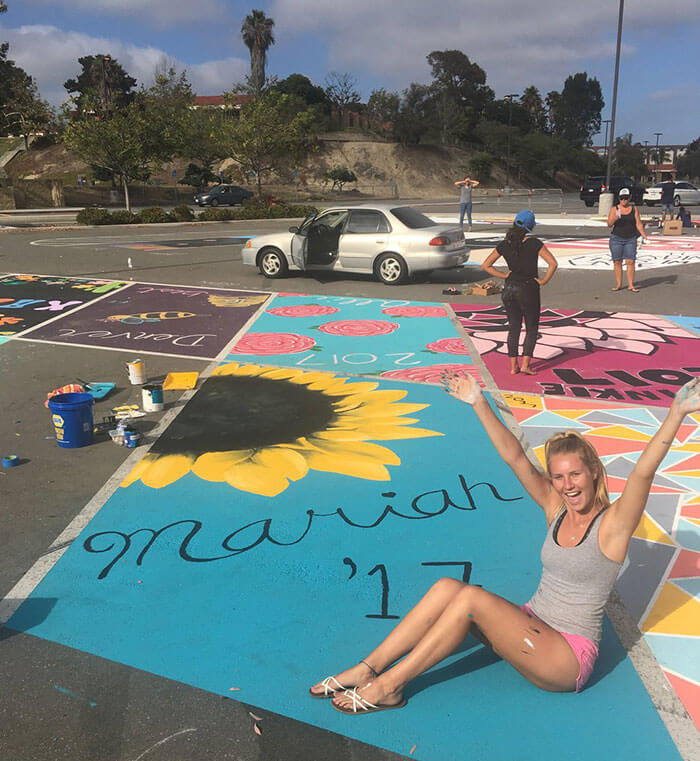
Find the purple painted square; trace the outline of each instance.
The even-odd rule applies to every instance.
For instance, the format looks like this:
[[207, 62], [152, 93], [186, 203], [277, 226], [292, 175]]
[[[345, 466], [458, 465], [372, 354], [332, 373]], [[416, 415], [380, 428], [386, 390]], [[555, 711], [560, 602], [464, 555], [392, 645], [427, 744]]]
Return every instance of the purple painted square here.
[[76, 313], [27, 333], [24, 337], [61, 343], [131, 350], [135, 353], [163, 353], [213, 360], [269, 298], [270, 293], [134, 283], [126, 288]]

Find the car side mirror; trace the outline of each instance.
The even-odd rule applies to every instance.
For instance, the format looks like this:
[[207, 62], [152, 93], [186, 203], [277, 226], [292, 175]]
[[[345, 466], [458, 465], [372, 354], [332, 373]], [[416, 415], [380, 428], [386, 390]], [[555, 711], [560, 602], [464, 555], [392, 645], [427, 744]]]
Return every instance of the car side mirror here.
[[289, 232], [295, 234], [299, 232], [299, 230], [298, 226], [290, 226], [289, 228]]

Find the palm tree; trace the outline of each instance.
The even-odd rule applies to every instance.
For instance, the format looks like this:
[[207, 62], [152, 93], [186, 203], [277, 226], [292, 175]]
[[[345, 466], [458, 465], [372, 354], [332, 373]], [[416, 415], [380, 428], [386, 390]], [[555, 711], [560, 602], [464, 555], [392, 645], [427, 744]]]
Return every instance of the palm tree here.
[[254, 91], [257, 95], [262, 91], [265, 81], [265, 74], [266, 54], [269, 47], [275, 42], [272, 30], [275, 22], [272, 18], [268, 18], [262, 10], [252, 10], [251, 14], [247, 15], [241, 27], [242, 39], [250, 51], [251, 63], [251, 70], [250, 81]]

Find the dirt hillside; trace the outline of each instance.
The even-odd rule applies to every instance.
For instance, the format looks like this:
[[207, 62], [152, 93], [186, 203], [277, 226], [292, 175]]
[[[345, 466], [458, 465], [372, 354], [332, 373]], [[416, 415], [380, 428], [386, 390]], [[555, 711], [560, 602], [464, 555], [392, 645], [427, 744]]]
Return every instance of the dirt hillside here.
[[[395, 143], [366, 140], [361, 136], [351, 139], [344, 135], [340, 139], [328, 138], [321, 139], [319, 149], [300, 165], [294, 183], [296, 194], [311, 193], [322, 188], [324, 171], [337, 167], [350, 168], [358, 178], [357, 184], [347, 184], [346, 190], [356, 189], [366, 195], [388, 195], [395, 182], [400, 197], [431, 197], [457, 194], [453, 182], [469, 173], [469, 153], [456, 148], [422, 145], [405, 147]], [[79, 174], [89, 178], [91, 173], [88, 165], [61, 143], [20, 154], [5, 167], [10, 176], [19, 179], [61, 179], [65, 182], [73, 184]], [[177, 160], [166, 165], [152, 177], [157, 182], [170, 185], [183, 176], [188, 160]], [[282, 195], [291, 187], [289, 178], [272, 178], [266, 184], [267, 191]], [[495, 166], [490, 179], [483, 186], [498, 187], [503, 184], [504, 177], [500, 167]], [[231, 160], [224, 160], [217, 169], [225, 170], [233, 168]]]

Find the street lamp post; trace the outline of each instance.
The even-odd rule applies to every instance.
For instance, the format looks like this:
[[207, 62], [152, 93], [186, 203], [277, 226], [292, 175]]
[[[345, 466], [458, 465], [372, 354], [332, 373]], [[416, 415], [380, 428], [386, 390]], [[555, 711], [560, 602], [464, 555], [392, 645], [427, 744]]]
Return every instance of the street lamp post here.
[[509, 104], [509, 121], [508, 126], [507, 149], [507, 163], [506, 186], [508, 189], [510, 180], [510, 159], [511, 139], [512, 117], [512, 104], [513, 98], [519, 97], [517, 93], [512, 94], [508, 94], [504, 96], [504, 100], [507, 100]]
[[608, 126], [612, 120], [608, 119], [601, 122], [605, 124], [604, 154], [604, 158], [607, 158], [608, 152]]
[[660, 132], [655, 132], [656, 139], [655, 154], [655, 169], [656, 181], [658, 182], [660, 178], [658, 169], [659, 161], [659, 137], [664, 133]]
[[613, 93], [611, 116], [610, 133], [608, 148], [606, 178], [606, 192], [600, 194], [599, 201], [599, 214], [606, 217], [612, 205], [613, 198], [613, 194], [609, 192], [615, 125], [616, 107], [619, 71], [622, 29], [623, 20], [624, 0], [619, 0], [619, 8], [616, 52]]

